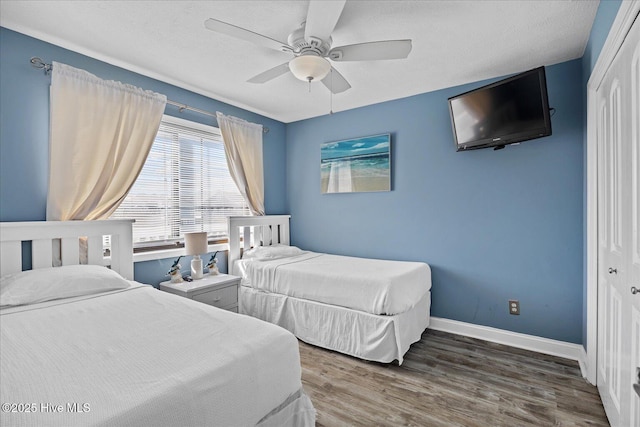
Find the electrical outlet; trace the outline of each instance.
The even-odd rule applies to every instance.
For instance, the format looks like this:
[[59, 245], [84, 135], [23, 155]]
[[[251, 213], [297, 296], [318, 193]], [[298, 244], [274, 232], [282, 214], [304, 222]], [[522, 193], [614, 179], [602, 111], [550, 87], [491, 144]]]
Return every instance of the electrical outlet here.
[[520, 315], [520, 305], [518, 300], [509, 300], [509, 313], [513, 315]]

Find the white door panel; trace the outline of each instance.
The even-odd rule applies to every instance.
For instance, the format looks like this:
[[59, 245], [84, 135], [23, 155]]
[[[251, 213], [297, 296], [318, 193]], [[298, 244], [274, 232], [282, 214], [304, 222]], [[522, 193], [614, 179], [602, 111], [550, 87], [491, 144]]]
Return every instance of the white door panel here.
[[[638, 33], [640, 32], [639, 25], [636, 18], [635, 31], [635, 48], [632, 60], [631, 71], [631, 129], [630, 172], [629, 170], [631, 193], [630, 201], [631, 205], [630, 232], [629, 236], [630, 240], [629, 271], [629, 282], [625, 284], [631, 293], [634, 288], [640, 290], [640, 45]], [[630, 417], [630, 426], [640, 427], [640, 382], [640, 293], [632, 293], [631, 297], [633, 330], [632, 337], [632, 353], [629, 368], [633, 375], [633, 380], [637, 385], [631, 394]]]
[[[640, 365], [640, 311], [634, 306], [632, 309], [632, 334], [631, 339], [632, 345], [631, 370], [636, 374], [636, 381], [638, 374], [636, 370]], [[640, 427], [640, 397], [632, 395], [630, 409], [630, 421], [629, 425], [635, 427]]]
[[640, 398], [634, 390], [633, 384], [638, 380], [636, 370], [640, 365], [640, 292], [632, 293], [633, 283], [640, 291], [640, 235], [638, 229], [640, 206], [639, 159], [638, 136], [640, 132], [640, 93], [640, 24], [636, 20], [597, 90], [598, 188], [598, 353], [597, 385], [611, 426], [640, 426]]

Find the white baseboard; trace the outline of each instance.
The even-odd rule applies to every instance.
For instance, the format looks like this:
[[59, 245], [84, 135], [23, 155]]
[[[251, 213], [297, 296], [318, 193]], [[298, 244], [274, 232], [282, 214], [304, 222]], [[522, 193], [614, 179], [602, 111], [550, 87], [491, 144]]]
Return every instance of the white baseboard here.
[[587, 357], [585, 349], [582, 345], [555, 340], [474, 324], [458, 321], [435, 317], [431, 317], [429, 327], [431, 329], [461, 335], [510, 346], [578, 361], [582, 375], [585, 379], [587, 371], [586, 366]]
[[578, 361], [582, 376], [592, 385], [596, 385], [596, 384], [590, 381], [588, 377], [588, 360], [587, 353], [584, 347], [580, 346], [580, 352], [579, 357], [577, 361]]

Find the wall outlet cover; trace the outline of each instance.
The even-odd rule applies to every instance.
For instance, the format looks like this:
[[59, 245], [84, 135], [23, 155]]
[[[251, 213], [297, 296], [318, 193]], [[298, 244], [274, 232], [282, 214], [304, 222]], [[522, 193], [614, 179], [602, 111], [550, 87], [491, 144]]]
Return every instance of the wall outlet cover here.
[[520, 315], [520, 305], [518, 300], [509, 300], [509, 313], [513, 315]]

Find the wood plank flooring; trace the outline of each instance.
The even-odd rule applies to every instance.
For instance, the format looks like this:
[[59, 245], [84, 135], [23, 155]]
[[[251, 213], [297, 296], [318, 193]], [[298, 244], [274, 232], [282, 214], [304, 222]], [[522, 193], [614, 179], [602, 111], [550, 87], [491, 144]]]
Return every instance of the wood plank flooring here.
[[609, 426], [596, 388], [582, 378], [577, 362], [466, 337], [430, 330], [426, 330], [420, 341], [412, 345], [402, 365], [368, 362], [300, 342], [303, 386], [317, 410], [317, 426], [483, 426]]

